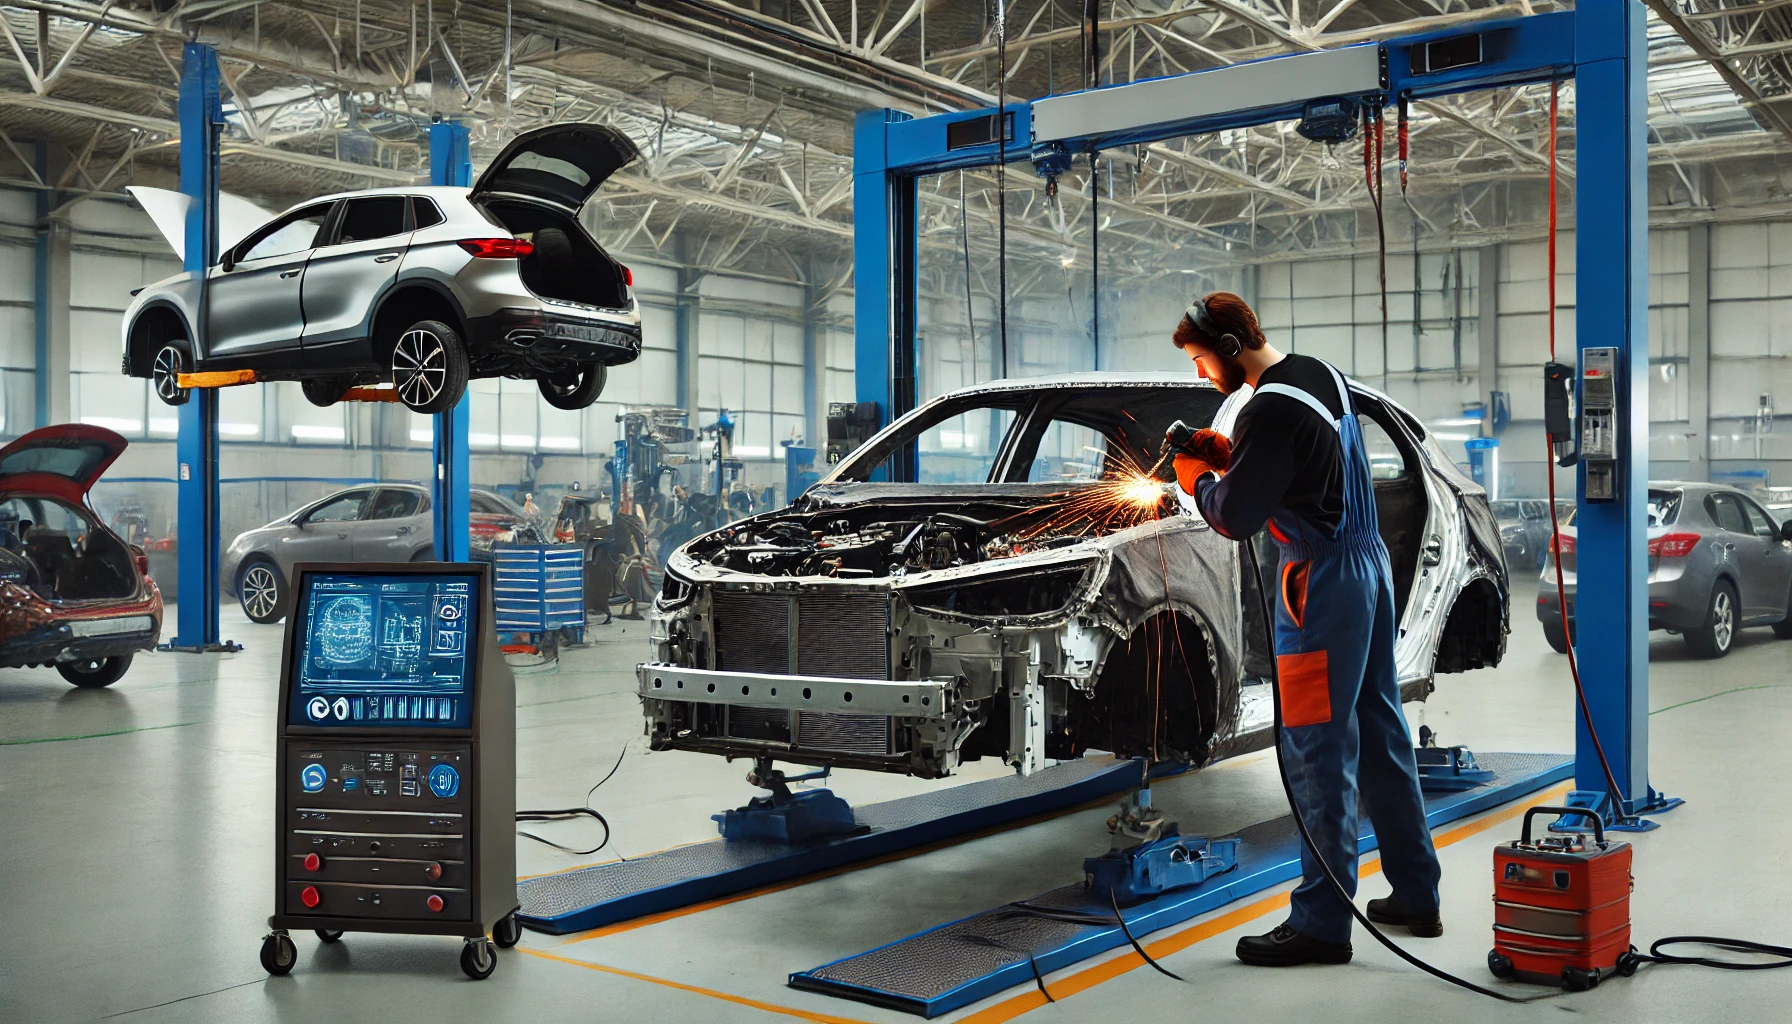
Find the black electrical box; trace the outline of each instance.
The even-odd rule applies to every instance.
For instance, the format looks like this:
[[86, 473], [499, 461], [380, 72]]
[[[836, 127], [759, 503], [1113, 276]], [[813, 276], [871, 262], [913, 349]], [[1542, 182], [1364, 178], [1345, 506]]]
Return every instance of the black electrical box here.
[[489, 566], [475, 563], [302, 563], [295, 568], [280, 678], [276, 760], [275, 909], [262, 949], [263, 966], [273, 975], [290, 972], [297, 955], [288, 930], [311, 929], [326, 943], [349, 931], [463, 936], [462, 969], [480, 979], [496, 967], [495, 945], [509, 947], [519, 939], [515, 874], [515, 684], [497, 641]]
[[867, 441], [881, 427], [877, 402], [854, 402], [850, 403], [828, 403], [826, 460], [829, 465], [836, 464]]

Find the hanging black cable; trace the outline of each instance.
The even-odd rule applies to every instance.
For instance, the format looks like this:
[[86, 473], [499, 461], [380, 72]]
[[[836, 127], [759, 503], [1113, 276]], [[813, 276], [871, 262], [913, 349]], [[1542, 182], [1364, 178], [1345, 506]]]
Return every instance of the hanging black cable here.
[[998, 63], [997, 106], [994, 127], [998, 148], [998, 160], [996, 166], [996, 185], [998, 210], [998, 331], [1002, 377], [1007, 378], [1009, 371], [1007, 325], [1006, 252], [1006, 218], [1005, 171], [1009, 123], [1006, 107], [1006, 78], [1007, 74], [1005, 32], [1006, 0], [996, 0], [996, 30]]
[[1099, 242], [1100, 220], [1099, 206], [1100, 184], [1097, 153], [1090, 152], [1090, 169], [1091, 199], [1090, 209], [1091, 221], [1091, 314], [1092, 370], [1101, 370], [1100, 349], [1100, 252]]
[[515, 834], [569, 853], [582, 856], [597, 853], [609, 844], [612, 830], [603, 815], [590, 806], [593, 796], [598, 789], [613, 777], [626, 756], [627, 750], [626, 744], [609, 772], [588, 790], [585, 806], [565, 809], [519, 810], [514, 817], [517, 822], [544, 822], [565, 821], [583, 817], [590, 817], [603, 827], [604, 837], [600, 843], [590, 849], [580, 849], [565, 845], [532, 833], [519, 830]]

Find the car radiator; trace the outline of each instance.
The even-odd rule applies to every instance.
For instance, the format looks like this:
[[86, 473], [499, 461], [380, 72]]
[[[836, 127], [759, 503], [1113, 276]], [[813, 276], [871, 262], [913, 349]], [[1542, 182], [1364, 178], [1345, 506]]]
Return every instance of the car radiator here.
[[[716, 591], [712, 596], [712, 618], [719, 670], [888, 680], [888, 598], [880, 593], [786, 595]], [[728, 705], [726, 734], [736, 738], [789, 742], [806, 749], [886, 756], [896, 753], [890, 719], [884, 716], [778, 710]]]

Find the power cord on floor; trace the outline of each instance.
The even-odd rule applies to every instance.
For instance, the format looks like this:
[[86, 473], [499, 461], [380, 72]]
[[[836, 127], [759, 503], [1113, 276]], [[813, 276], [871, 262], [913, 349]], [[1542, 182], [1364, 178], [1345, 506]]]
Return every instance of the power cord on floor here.
[[589, 849], [577, 849], [520, 829], [515, 834], [575, 855], [583, 856], [598, 853], [610, 843], [611, 829], [605, 817], [590, 805], [595, 792], [615, 775], [626, 755], [628, 749], [626, 744], [610, 771], [588, 790], [585, 806], [567, 809], [519, 810], [515, 816], [517, 822], [545, 822], [566, 821], [584, 817], [592, 818], [603, 827], [604, 837], [598, 845]]

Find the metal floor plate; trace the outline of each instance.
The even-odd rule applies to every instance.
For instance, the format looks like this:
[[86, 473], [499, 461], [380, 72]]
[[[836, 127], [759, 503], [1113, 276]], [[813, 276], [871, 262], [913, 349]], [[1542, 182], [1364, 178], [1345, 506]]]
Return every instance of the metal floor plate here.
[[1078, 760], [1054, 766], [1029, 777], [1004, 776], [854, 809], [856, 820], [869, 831], [800, 846], [712, 841], [680, 847], [649, 856], [529, 879], [519, 883], [520, 921], [533, 930], [557, 934], [577, 932], [701, 902], [978, 831], [1068, 809], [1113, 796], [1137, 785], [1139, 762]]
[[[935, 1018], [1013, 986], [1034, 984], [1034, 969], [1043, 975], [1128, 943], [1119, 926], [1070, 923], [1035, 915], [1011, 903], [851, 957], [791, 975], [789, 985]], [[1135, 936], [1171, 926], [1300, 876], [1300, 839], [1291, 815], [1242, 829], [1237, 868], [1200, 885], [1123, 909], [1125, 920]], [[1469, 791], [1427, 794], [1428, 820], [1432, 828], [1494, 807], [1573, 776], [1573, 757], [1559, 754], [1494, 753], [1476, 755], [1480, 765], [1497, 773], [1489, 784]], [[1112, 908], [1085, 895], [1080, 880], [1026, 901], [1034, 906], [1112, 915]], [[1365, 814], [1361, 854], [1377, 848]]]

